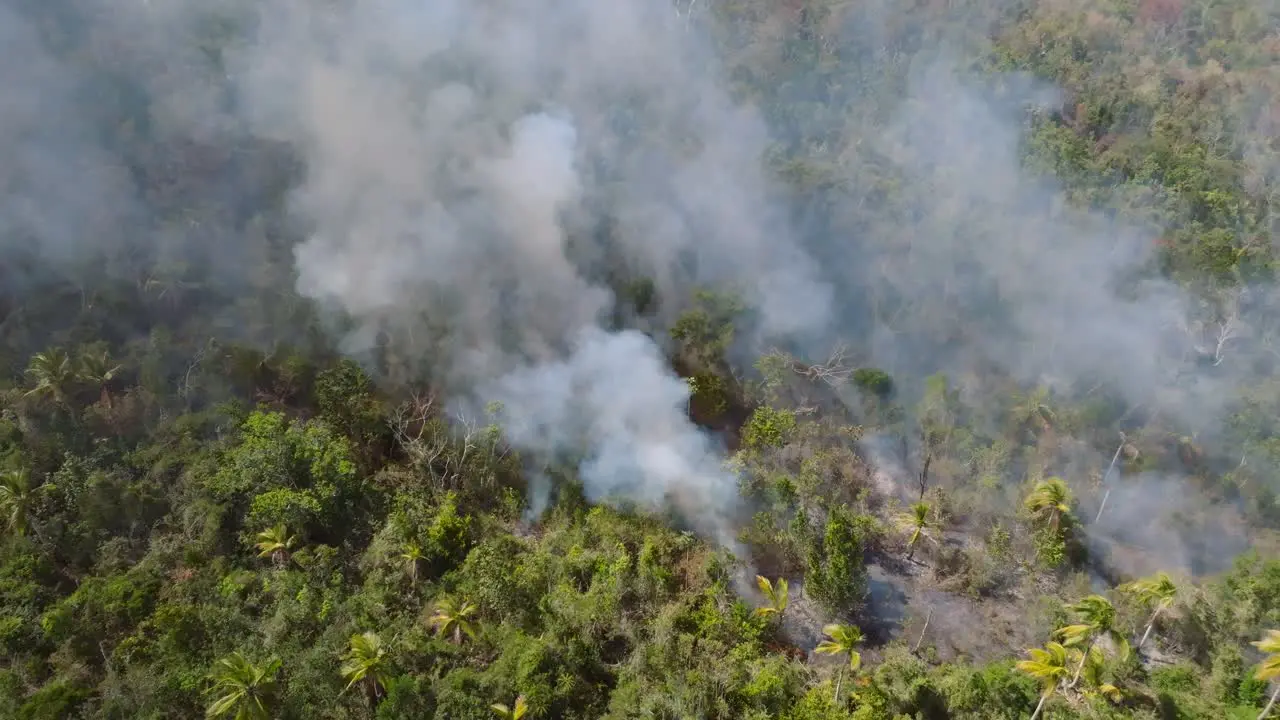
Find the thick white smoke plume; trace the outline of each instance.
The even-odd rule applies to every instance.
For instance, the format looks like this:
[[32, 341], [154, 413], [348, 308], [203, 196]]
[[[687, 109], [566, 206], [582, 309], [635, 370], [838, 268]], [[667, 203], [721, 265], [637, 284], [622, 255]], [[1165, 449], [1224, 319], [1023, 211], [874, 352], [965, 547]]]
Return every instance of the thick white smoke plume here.
[[[668, 4], [643, 0], [551, 2], [377, 0], [357, 3], [276, 2], [264, 5], [255, 39], [234, 64], [256, 132], [289, 142], [303, 153], [308, 175], [293, 199], [293, 210], [312, 226], [311, 236], [296, 249], [299, 291], [339, 310], [359, 325], [348, 341], [357, 349], [381, 331], [393, 334], [405, 349], [431, 355], [430, 370], [453, 392], [478, 402], [499, 401], [510, 441], [535, 455], [583, 457], [579, 470], [592, 499], [619, 497], [656, 506], [673, 499], [707, 530], [731, 542], [720, 517], [737, 493], [710, 440], [685, 417], [689, 388], [670, 371], [660, 347], [644, 334], [603, 329], [616, 301], [598, 279], [598, 262], [621, 262], [629, 272], [655, 279], [661, 297], [679, 298], [699, 283], [735, 282], [761, 312], [761, 331], [773, 336], [821, 328], [827, 323], [828, 293], [782, 220], [760, 163], [767, 138], [760, 116], [728, 98], [708, 57]], [[427, 344], [427, 316], [442, 321], [444, 342]], [[612, 221], [606, 238], [598, 228], [602, 217]]]

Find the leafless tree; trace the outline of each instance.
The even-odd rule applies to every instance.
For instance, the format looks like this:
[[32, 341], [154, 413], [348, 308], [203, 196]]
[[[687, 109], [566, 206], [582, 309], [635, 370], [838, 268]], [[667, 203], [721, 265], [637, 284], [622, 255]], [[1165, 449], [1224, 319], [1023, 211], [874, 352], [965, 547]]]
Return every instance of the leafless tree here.
[[404, 451], [416, 468], [429, 474], [435, 484], [442, 489], [457, 489], [465, 481], [464, 474], [479, 474], [483, 483], [488, 486], [494, 479], [493, 468], [510, 453], [489, 426], [482, 426], [474, 419], [459, 411], [448, 417], [438, 411], [436, 397], [432, 394], [415, 391], [392, 411], [388, 423], [398, 446]]

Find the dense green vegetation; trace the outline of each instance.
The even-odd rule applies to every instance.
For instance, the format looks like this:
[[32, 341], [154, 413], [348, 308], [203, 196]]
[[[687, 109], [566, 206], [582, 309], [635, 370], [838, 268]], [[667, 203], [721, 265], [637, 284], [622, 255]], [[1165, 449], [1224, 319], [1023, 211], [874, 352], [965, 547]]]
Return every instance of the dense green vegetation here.
[[[872, 336], [852, 323], [829, 358], [752, 344], [752, 309], [728, 286], [663, 299], [648, 278], [612, 278], [621, 302], [670, 348], [669, 364], [688, 380], [690, 417], [725, 438], [737, 492], [730, 543], [707, 537], [687, 509], [593, 500], [574, 462], [547, 463], [510, 443], [499, 406], [466, 416], [452, 411], [441, 385], [390, 341], [359, 363], [342, 353], [340, 323], [296, 291], [286, 193], [305, 173], [289, 147], [257, 137], [231, 148], [149, 129], [147, 104], [172, 111], [185, 89], [131, 80], [92, 44], [81, 2], [3, 2], [3, 10], [31, 17], [50, 53], [85, 75], [101, 140], [142, 187], [157, 235], [237, 236], [235, 258], [122, 243], [127, 269], [77, 264], [6, 235], [0, 258], [0, 718], [576, 718], [954, 720], [1265, 717], [1280, 690], [1280, 386], [1273, 378], [1269, 301], [1280, 215], [1280, 11], [1260, 0], [1029, 0], [1012, 4], [916, 3], [895, 10], [824, 0], [713, 0], [701, 8], [736, 95], [761, 107], [774, 138], [765, 158], [797, 226], [814, 238], [867, 237], [866, 271], [892, 278], [842, 296], [869, 323], [910, 322], [917, 349], [893, 367], [873, 366]], [[945, 354], [995, 308], [935, 277], [899, 280], [933, 261], [915, 238], [992, 232], [997, 203], [931, 216], [945, 191], [907, 176], [890, 147], [860, 139], [889, 124], [918, 65], [943, 45], [975, 83], [1026, 73], [1062, 89], [1059, 105], [1032, 110], [1017, 129], [1019, 162], [1071, 209], [1159, 227], [1158, 252], [1140, 270], [1195, 297], [1193, 324], [1207, 344], [1198, 360], [1220, 404], [1198, 416], [1084, 377], [1064, 390], [985, 363], [942, 372], [913, 355]], [[196, 55], [210, 63], [238, 40], [232, 23], [208, 28]], [[1228, 328], [1249, 321], [1248, 346], [1229, 345]]]

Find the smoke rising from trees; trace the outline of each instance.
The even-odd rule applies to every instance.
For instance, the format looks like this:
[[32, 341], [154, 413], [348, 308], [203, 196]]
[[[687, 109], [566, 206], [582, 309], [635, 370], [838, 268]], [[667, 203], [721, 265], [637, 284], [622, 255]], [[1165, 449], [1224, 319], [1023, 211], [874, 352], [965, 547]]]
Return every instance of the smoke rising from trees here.
[[[612, 326], [620, 300], [609, 277], [651, 278], [663, 303], [651, 328], [661, 328], [697, 286], [737, 287], [758, 317], [747, 342], [781, 341], [816, 354], [834, 338], [848, 338], [863, 348], [862, 362], [887, 369], [906, 393], [939, 371], [964, 379], [992, 365], [1020, 381], [1077, 393], [1104, 384], [1131, 402], [1210, 434], [1248, 371], [1228, 354], [1260, 355], [1240, 340], [1266, 336], [1246, 302], [1225, 361], [1213, 334], [1231, 315], [1222, 305], [1207, 312], [1183, 290], [1151, 273], [1157, 229], [1067, 207], [1061, 189], [1021, 163], [1026, 108], [1060, 106], [1050, 90], [1009, 75], [983, 88], [929, 52], [903, 77], [904, 92], [875, 111], [850, 112], [813, 153], [836, 177], [821, 190], [829, 205], [818, 223], [775, 186], [763, 162], [773, 143], [796, 141], [753, 101], [734, 96], [725, 44], [663, 2], [421, 2], [105, 3], [88, 0], [58, 5], [81, 16], [83, 51], [68, 55], [16, 1], [0, 5], [6, 60], [0, 72], [16, 90], [0, 114], [0, 145], [14, 154], [1, 173], [0, 228], [6, 253], [38, 251], [60, 267], [128, 272], [163, 257], [208, 264], [232, 284], [254, 258], [248, 206], [278, 190], [288, 170], [268, 157], [242, 157], [225, 167], [219, 194], [178, 195], [188, 211], [183, 223], [161, 213], [97, 135], [102, 124], [149, 123], [158, 136], [234, 145], [248, 138], [287, 145], [302, 168], [286, 199], [301, 240], [295, 247], [296, 289], [340, 317], [345, 347], [356, 355], [372, 350], [382, 334], [453, 394], [476, 402], [500, 401], [511, 440], [536, 454], [585, 456], [584, 478], [593, 497], [619, 496], [653, 503], [676, 494], [715, 518], [737, 497], [733, 478], [721, 468], [715, 442], [687, 421], [687, 389], [668, 367], [655, 340]], [[881, 9], [831, 30], [824, 41], [867, 56], [867, 68], [898, 67], [875, 56], [894, 42], [908, 10]], [[107, 104], [91, 92], [100, 59], [120, 81]], [[237, 42], [219, 46], [220, 28], [248, 30]], [[854, 103], [870, 104], [870, 90], [853, 88]], [[129, 98], [155, 98], [145, 110]]]

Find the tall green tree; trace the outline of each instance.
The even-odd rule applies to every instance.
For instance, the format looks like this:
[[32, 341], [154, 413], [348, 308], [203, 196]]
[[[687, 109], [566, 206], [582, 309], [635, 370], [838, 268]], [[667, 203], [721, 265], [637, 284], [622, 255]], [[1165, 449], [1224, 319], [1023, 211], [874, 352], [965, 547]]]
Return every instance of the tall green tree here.
[[1137, 647], [1140, 650], [1148, 639], [1160, 615], [1171, 607], [1177, 599], [1178, 588], [1169, 575], [1164, 572], [1160, 572], [1153, 576], [1137, 580], [1121, 586], [1121, 590], [1132, 594], [1152, 610], [1152, 614]]
[[[847, 654], [849, 659], [849, 670], [856, 672], [861, 666], [862, 656], [855, 648], [865, 640], [862, 632], [856, 626], [843, 624], [829, 624], [823, 627], [823, 632], [826, 637], [815, 649], [814, 653], [832, 655]], [[841, 683], [843, 676], [844, 668], [841, 669], [834, 693], [834, 701], [838, 703]]]
[[348, 680], [346, 690], [357, 684], [364, 684], [372, 702], [376, 702], [382, 695], [391, 677], [387, 652], [379, 635], [371, 631], [351, 636], [349, 649], [343, 657], [340, 672], [344, 678]]
[[50, 398], [57, 404], [65, 405], [68, 393], [76, 377], [75, 368], [69, 355], [65, 350], [55, 347], [36, 354], [31, 359], [29, 365], [25, 372], [32, 383], [32, 388], [25, 394], [29, 396]]
[[44, 488], [32, 488], [28, 470], [24, 469], [6, 471], [0, 475], [0, 514], [6, 530], [20, 536], [25, 534], [29, 527], [34, 504], [39, 493]]
[[911, 505], [909, 511], [899, 514], [895, 519], [898, 525], [906, 532], [910, 533], [907, 543], [908, 553], [906, 559], [911, 562], [920, 540], [934, 540], [934, 532], [935, 524], [932, 518], [932, 509], [928, 502], [918, 502]]
[[[1259, 681], [1274, 683], [1280, 678], [1280, 630], [1268, 630], [1263, 639], [1250, 643], [1266, 655], [1256, 668], [1255, 677]], [[1277, 684], [1272, 693], [1267, 704], [1256, 720], [1262, 720], [1267, 717], [1280, 695], [1280, 684]]]
[[1041, 692], [1039, 700], [1030, 720], [1038, 719], [1047, 700], [1060, 689], [1068, 673], [1068, 649], [1058, 642], [1048, 642], [1044, 649], [1028, 649], [1030, 658], [1016, 663], [1015, 668], [1035, 679], [1041, 684]]
[[783, 577], [774, 582], [763, 576], [756, 576], [757, 586], [769, 604], [754, 611], [758, 616], [781, 616], [785, 611], [789, 602], [789, 590], [788, 583]]
[[403, 551], [399, 557], [405, 562], [407, 571], [409, 575], [411, 583], [416, 583], [418, 567], [420, 562], [425, 556], [420, 546], [416, 543], [410, 542], [405, 545]]
[[1038, 483], [1025, 500], [1025, 507], [1031, 514], [1048, 527], [1055, 531], [1059, 530], [1064, 517], [1068, 517], [1071, 511], [1072, 495], [1064, 480], [1057, 477], [1052, 477]]
[[519, 720], [527, 714], [528, 710], [527, 702], [522, 694], [516, 698], [513, 706], [509, 707], [506, 704], [496, 703], [490, 706], [494, 713], [502, 720]]
[[1055, 634], [1068, 647], [1080, 647], [1084, 651], [1069, 687], [1075, 687], [1090, 653], [1101, 638], [1108, 637], [1116, 646], [1121, 658], [1128, 657], [1129, 642], [1116, 626], [1116, 610], [1108, 599], [1100, 595], [1091, 595], [1076, 603], [1066, 605], [1067, 609], [1076, 615], [1078, 622], [1059, 629]]
[[110, 390], [110, 384], [116, 377], [123, 366], [113, 363], [107, 350], [86, 353], [80, 357], [77, 377], [84, 382], [99, 388], [100, 399], [108, 407], [112, 406], [112, 396]]
[[466, 601], [458, 601], [449, 597], [445, 597], [436, 602], [434, 612], [428, 620], [428, 625], [433, 628], [439, 637], [448, 637], [456, 644], [461, 644], [463, 635], [473, 639], [476, 633], [471, 619], [477, 609], [475, 605]]
[[216, 696], [206, 709], [206, 718], [229, 718], [233, 720], [270, 720], [273, 716], [278, 688], [277, 677], [282, 662], [277, 658], [272, 658], [260, 666], [256, 665], [238, 651], [217, 661], [208, 677], [212, 683], [207, 692]]
[[278, 525], [258, 533], [255, 546], [259, 552], [257, 557], [264, 558], [270, 558], [278, 565], [282, 565], [288, 560], [289, 554], [296, 542], [296, 537], [290, 534], [287, 528], [282, 525]]

